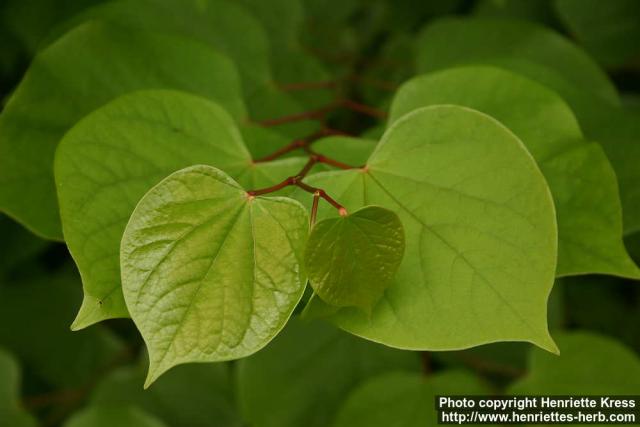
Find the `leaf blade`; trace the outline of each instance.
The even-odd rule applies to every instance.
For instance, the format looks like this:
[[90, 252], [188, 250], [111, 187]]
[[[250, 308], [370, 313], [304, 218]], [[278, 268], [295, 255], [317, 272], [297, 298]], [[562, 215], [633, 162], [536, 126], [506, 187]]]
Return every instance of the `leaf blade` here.
[[174, 173], [148, 192], [138, 205], [124, 233], [121, 249], [123, 289], [128, 308], [149, 349], [150, 365], [146, 386], [171, 367], [181, 363], [229, 360], [249, 355], [266, 345], [283, 327], [302, 295], [306, 281], [300, 263], [308, 226], [306, 212], [297, 202], [283, 198], [252, 198], [233, 180], [215, 168], [204, 166], [194, 166]]

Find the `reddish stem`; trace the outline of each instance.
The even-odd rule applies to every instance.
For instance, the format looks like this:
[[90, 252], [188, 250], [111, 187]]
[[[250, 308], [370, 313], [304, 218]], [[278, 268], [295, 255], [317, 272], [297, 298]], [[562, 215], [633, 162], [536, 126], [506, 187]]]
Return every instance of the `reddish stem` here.
[[331, 158], [325, 156], [314, 151], [307, 147], [305, 147], [307, 151], [311, 154], [312, 157], [315, 157], [317, 163], [327, 164], [328, 165], [333, 166], [340, 169], [346, 169], [362, 168], [362, 166], [355, 167]]
[[318, 206], [320, 197], [320, 192], [315, 192], [314, 195], [313, 200], [310, 217], [310, 228], [311, 226], [312, 228], [316, 221], [317, 215]]
[[351, 135], [341, 131], [326, 127], [325, 127], [303, 139], [295, 140], [281, 148], [270, 154], [257, 159], [253, 160], [254, 163], [261, 163], [274, 160], [294, 150], [308, 147], [313, 142], [325, 136], [334, 135], [347, 136], [351, 136]]
[[381, 110], [347, 99], [341, 101], [342, 106], [351, 110], [357, 112], [379, 119], [383, 120], [387, 118], [387, 113]]
[[317, 193], [321, 199], [322, 198], [338, 210], [340, 216], [346, 216], [348, 213], [346, 209], [340, 204], [331, 197], [323, 190], [319, 188], [313, 187], [300, 181], [296, 181], [295, 185], [304, 190], [315, 195]]
[[299, 148], [305, 147], [307, 143], [303, 138], [302, 140], [295, 140], [281, 148], [270, 154], [266, 156], [254, 160], [254, 163], [259, 163], [271, 161], [276, 159], [286, 154]]
[[335, 110], [338, 105], [335, 101], [331, 103], [318, 109], [303, 112], [289, 115], [282, 116], [277, 118], [264, 120], [257, 122], [261, 125], [267, 127], [276, 126], [288, 123], [320, 118], [332, 111]]
[[[270, 187], [246, 191], [250, 197], [254, 197], [275, 192], [289, 186], [296, 186], [314, 195], [314, 204], [318, 205], [315, 198], [322, 198], [338, 210], [340, 216], [345, 216], [348, 214], [346, 209], [322, 189], [305, 184], [302, 180], [308, 173], [312, 169], [315, 164], [321, 162], [329, 164], [328, 161], [338, 164], [347, 169], [353, 169], [353, 167], [337, 161], [330, 159], [318, 154], [312, 153], [304, 167], [295, 176], [291, 176], [279, 183]], [[315, 214], [312, 209], [312, 217], [315, 222]]]

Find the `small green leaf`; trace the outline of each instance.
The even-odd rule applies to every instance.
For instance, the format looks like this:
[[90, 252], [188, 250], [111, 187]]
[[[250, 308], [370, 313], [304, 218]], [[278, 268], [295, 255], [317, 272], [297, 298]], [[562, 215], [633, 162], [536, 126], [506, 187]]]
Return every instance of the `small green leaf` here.
[[8, 353], [0, 347], [0, 420], [3, 425], [14, 427], [35, 427], [37, 424], [35, 419], [26, 411], [20, 406], [20, 377], [19, 366], [16, 360]]
[[115, 426], [122, 427], [168, 427], [163, 422], [135, 407], [128, 405], [108, 406], [90, 406], [73, 415], [62, 427], [111, 427]]
[[317, 321], [308, 322], [292, 317], [285, 329], [264, 350], [238, 362], [237, 369], [238, 398], [242, 416], [253, 427], [326, 427], [330, 425], [340, 407], [351, 391], [366, 380], [391, 370], [418, 375], [421, 369], [420, 356], [414, 352], [396, 350], [357, 338], [326, 323]]
[[557, 340], [561, 353], [560, 357], [533, 349], [530, 357], [529, 374], [511, 387], [510, 394], [523, 395], [550, 394], [561, 395], [579, 394], [584, 395], [628, 395], [637, 394], [640, 389], [640, 360], [634, 352], [611, 338], [587, 332], [557, 334]]
[[383, 427], [394, 425], [400, 425], [404, 427], [419, 427], [439, 424], [434, 402], [438, 395], [487, 395], [490, 391], [479, 377], [464, 371], [445, 371], [425, 378], [423, 375], [406, 373], [390, 373], [374, 378], [355, 390], [347, 399], [338, 413], [336, 421], [331, 427], [350, 427], [354, 426]]
[[[324, 189], [350, 211], [369, 205], [378, 205], [396, 212], [403, 224], [407, 241], [404, 258], [392, 284], [369, 316], [359, 310], [344, 307], [331, 319], [341, 327], [360, 336], [395, 347], [426, 350], [454, 350], [497, 341], [529, 341], [553, 352], [557, 349], [547, 330], [546, 303], [554, 281], [557, 252], [557, 233], [554, 207], [549, 189], [537, 165], [520, 140], [500, 123], [490, 117], [471, 109], [455, 106], [433, 106], [416, 110], [396, 122], [385, 134], [363, 169], [319, 173], [308, 177], [308, 184]], [[321, 204], [318, 219], [335, 214], [335, 209]], [[299, 196], [309, 204], [309, 194]]]
[[149, 89], [175, 89], [195, 93], [218, 102], [235, 118], [245, 118], [245, 108], [241, 97], [240, 82], [233, 64], [223, 55], [196, 41], [173, 35], [128, 30], [98, 22], [89, 22], [74, 29], [37, 54], [20, 84], [12, 95], [0, 117], [0, 208], [38, 234], [48, 238], [58, 239], [62, 237], [53, 173], [54, 152], [59, 141], [68, 129], [82, 117], [116, 97], [134, 90]]
[[251, 197], [234, 181], [221, 171], [210, 166], [194, 166], [174, 173], [150, 190], [138, 204], [126, 228], [121, 245], [121, 262], [124, 296], [130, 313], [148, 346], [150, 363], [146, 386], [171, 367], [181, 363], [230, 360], [250, 355], [266, 345], [283, 327], [302, 295], [307, 279], [300, 265], [308, 230], [308, 217], [304, 208], [297, 202], [284, 198]]
[[374, 206], [367, 206], [343, 217], [325, 219], [314, 226], [307, 242], [304, 260], [310, 283], [317, 294], [328, 304], [338, 307], [356, 306], [368, 312], [390, 284], [402, 260], [405, 246], [404, 232], [401, 221], [395, 213], [387, 209]]

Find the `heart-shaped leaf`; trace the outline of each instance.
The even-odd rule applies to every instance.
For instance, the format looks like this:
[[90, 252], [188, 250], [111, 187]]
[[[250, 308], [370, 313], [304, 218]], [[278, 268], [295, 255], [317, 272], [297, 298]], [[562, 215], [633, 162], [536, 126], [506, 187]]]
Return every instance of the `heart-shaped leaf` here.
[[[477, 111], [457, 106], [433, 106], [415, 110], [397, 121], [385, 134], [364, 169], [318, 173], [309, 177], [307, 182], [328, 192], [350, 211], [372, 204], [384, 207], [397, 213], [405, 229], [406, 252], [394, 281], [369, 316], [357, 309], [343, 308], [331, 319], [341, 327], [364, 338], [402, 348], [440, 350], [460, 349], [495, 341], [529, 341], [554, 352], [556, 348], [547, 330], [546, 302], [554, 280], [557, 251], [557, 234], [554, 208], [549, 189], [535, 162], [520, 140], [499, 122]], [[319, 219], [335, 214], [335, 210], [320, 204]]]
[[208, 166], [193, 166], [174, 173], [153, 188], [142, 198], [131, 217], [124, 234], [121, 247], [122, 284], [128, 309], [148, 347], [150, 363], [146, 386], [171, 367], [181, 363], [230, 360], [250, 355], [266, 345], [283, 327], [302, 295], [307, 280], [301, 266], [308, 229], [308, 215], [300, 204], [290, 199], [277, 197], [251, 197], [234, 181], [218, 169]]
[[390, 123], [417, 108], [430, 105], [449, 104], [461, 105], [476, 109], [492, 116], [508, 127], [521, 139], [538, 163], [548, 183], [554, 198], [558, 223], [559, 243], [557, 276], [593, 273], [608, 274], [630, 277], [640, 277], [640, 272], [628, 255], [622, 241], [622, 210], [614, 171], [599, 144], [584, 140], [577, 121], [570, 109], [560, 97], [543, 86], [509, 71], [489, 66], [464, 66], [424, 75], [411, 80], [398, 89], [391, 110]]
[[368, 312], [390, 284], [402, 260], [405, 244], [404, 230], [398, 216], [390, 210], [375, 206], [369, 206], [345, 216], [325, 219], [315, 225], [309, 237], [305, 251], [305, 265], [310, 283], [317, 295], [329, 304], [338, 307], [356, 306]]
[[241, 97], [240, 82], [233, 64], [224, 56], [198, 42], [173, 35], [136, 31], [97, 22], [89, 22], [74, 29], [37, 54], [19, 86], [15, 90], [0, 117], [0, 208], [38, 234], [49, 238], [58, 239], [62, 237], [53, 173], [54, 152], [59, 141], [69, 128], [87, 114], [118, 96], [135, 90], [150, 89], [175, 89], [195, 93], [218, 102], [237, 119], [245, 116], [245, 108]]
[[136, 92], [122, 96], [93, 112], [79, 122], [65, 135], [58, 148], [55, 161], [55, 176], [65, 239], [82, 275], [84, 294], [83, 304], [72, 326], [76, 330], [105, 319], [128, 316], [120, 285], [119, 249], [123, 231], [136, 204], [149, 189], [171, 173], [194, 164], [208, 164], [221, 169], [248, 188], [270, 186], [299, 171], [307, 160], [303, 158], [289, 158], [266, 163], [253, 163], [233, 120], [220, 106], [204, 98], [176, 91], [157, 90]]

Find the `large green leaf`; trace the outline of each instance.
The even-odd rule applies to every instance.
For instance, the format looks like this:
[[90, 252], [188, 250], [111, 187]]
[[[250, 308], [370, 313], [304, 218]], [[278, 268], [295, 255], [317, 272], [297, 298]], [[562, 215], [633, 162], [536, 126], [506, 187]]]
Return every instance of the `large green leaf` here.
[[[122, 341], [107, 329], [101, 326], [88, 330], [74, 333], [70, 331], [68, 326], [72, 319], [74, 310], [81, 298], [79, 278], [76, 272], [66, 268], [58, 272], [45, 271], [25, 279], [13, 279], [0, 284], [0, 324], [12, 326], [0, 328], [0, 343], [19, 357], [28, 369], [30, 373], [51, 385], [63, 388], [83, 387], [101, 371], [123, 357], [126, 350]], [[27, 266], [33, 271], [35, 267]]]
[[403, 373], [391, 373], [374, 378], [355, 390], [347, 399], [338, 413], [336, 420], [331, 427], [350, 427], [354, 426], [385, 427], [392, 425], [407, 427], [418, 427], [438, 424], [438, 418], [434, 403], [438, 395], [485, 395], [489, 393], [489, 389], [484, 385], [479, 377], [464, 371], [445, 371], [435, 375], [426, 377], [417, 374]]
[[428, 72], [460, 64], [477, 63], [492, 64], [515, 71], [552, 89], [564, 98], [576, 115], [587, 138], [600, 143], [611, 161], [618, 177], [623, 211], [625, 234], [640, 229], [640, 168], [636, 167], [638, 157], [633, 151], [639, 144], [638, 119], [618, 108], [619, 101], [612, 84], [606, 76], [586, 54], [567, 40], [545, 28], [521, 22], [480, 19], [445, 19], [428, 26], [417, 44], [420, 72]]
[[299, 203], [287, 198], [250, 197], [238, 184], [221, 171], [209, 166], [194, 166], [174, 173], [150, 190], [141, 200], [131, 217], [122, 239], [121, 262], [124, 296], [131, 315], [147, 344], [150, 357], [150, 366], [146, 387], [171, 367], [181, 363], [228, 360], [248, 356], [266, 345], [283, 327], [302, 295], [307, 280], [301, 267], [303, 251], [308, 231], [308, 218], [305, 210]]
[[34, 427], [37, 425], [35, 419], [27, 412], [22, 408], [19, 401], [20, 397], [20, 377], [19, 366], [16, 360], [7, 352], [0, 348], [0, 419], [4, 425], [15, 427]]
[[325, 427], [329, 425], [349, 392], [368, 378], [392, 370], [418, 373], [420, 369], [420, 359], [417, 353], [395, 350], [356, 338], [322, 322], [306, 322], [293, 318], [283, 332], [264, 350], [239, 362], [237, 373], [239, 405], [246, 421], [255, 427]]
[[[251, 93], [254, 87], [264, 84], [270, 80], [271, 74], [269, 63], [269, 49], [266, 35], [259, 22], [255, 19], [241, 6], [230, 0], [184, 0], [179, 3], [156, 0], [117, 0], [103, 3], [86, 10], [60, 25], [49, 38], [53, 40], [78, 25], [91, 20], [98, 20], [146, 31], [173, 33], [196, 39], [223, 53], [233, 60], [241, 76], [244, 90], [247, 94]], [[242, 28], [242, 37], [238, 36], [238, 28]]]
[[584, 91], [595, 94], [602, 100], [615, 104], [619, 102], [617, 93], [613, 85], [588, 55], [565, 38], [552, 30], [525, 21], [487, 18], [444, 18], [428, 25], [422, 32], [416, 43], [417, 64], [419, 71], [426, 72], [440, 69], [458, 64], [483, 63], [515, 57], [546, 66], [559, 72], [564, 78], [578, 86]]
[[376, 206], [367, 206], [347, 215], [336, 218], [328, 218], [314, 225], [306, 245], [304, 261], [309, 280], [316, 294], [330, 305], [337, 307], [355, 306], [369, 312], [371, 308], [380, 298], [389, 285], [402, 260], [405, 247], [405, 238], [402, 224], [395, 212]]
[[635, 59], [640, 53], [640, 46], [637, 42], [640, 37], [640, 2], [633, 0], [611, 0], [607, 1], [591, 0], [555, 0], [554, 4], [559, 15], [570, 31], [584, 46], [586, 50], [605, 66], [612, 67], [622, 66], [629, 61]]
[[640, 278], [640, 272], [626, 252], [622, 239], [622, 213], [615, 174], [606, 156], [598, 144], [584, 141], [578, 124], [570, 109], [560, 97], [539, 84], [505, 70], [487, 66], [465, 66], [417, 77], [401, 87], [397, 93], [392, 106], [389, 123], [393, 123], [404, 114], [420, 107], [439, 104], [456, 104], [476, 109], [494, 117], [515, 133], [523, 142], [536, 160], [546, 178], [554, 198], [558, 224], [558, 276], [591, 273], [601, 273]]
[[[400, 119], [387, 131], [364, 169], [322, 173], [308, 177], [308, 183], [324, 189], [350, 211], [371, 203], [396, 211], [404, 225], [407, 244], [405, 256], [394, 282], [369, 317], [351, 309], [343, 309], [332, 319], [344, 329], [369, 339], [402, 348], [440, 350], [461, 349], [489, 342], [509, 340], [531, 342], [551, 351], [557, 350], [546, 327], [546, 301], [553, 284], [556, 262], [557, 233], [552, 199], [542, 174], [520, 140], [497, 121], [477, 111], [458, 106], [433, 106], [416, 110]], [[323, 206], [320, 217], [334, 211]]]
[[134, 405], [157, 417], [172, 427], [228, 427], [241, 425], [235, 406], [229, 366], [223, 363], [216, 364], [196, 364], [179, 366], [164, 375], [147, 390], [142, 389], [145, 373], [142, 364], [123, 367], [113, 371], [97, 384], [91, 395], [91, 403], [97, 405]]
[[148, 190], [172, 172], [196, 164], [207, 164], [220, 168], [246, 186], [253, 188], [270, 186], [295, 173], [303, 167], [306, 159], [294, 158], [267, 163], [254, 164], [231, 117], [221, 107], [210, 101], [190, 94], [170, 91], [143, 91], [122, 96], [85, 117], [65, 135], [58, 148], [55, 161], [55, 176], [65, 240], [82, 274], [85, 299], [72, 328], [79, 329], [104, 319], [128, 316], [120, 285], [119, 251], [122, 234], [135, 205]]
[[527, 395], [537, 394], [566, 395], [578, 394], [583, 395], [635, 395], [640, 389], [640, 358], [629, 349], [612, 339], [596, 334], [584, 332], [557, 334], [557, 341], [562, 353], [560, 357], [533, 349], [530, 358], [528, 375], [513, 385], [510, 390], [510, 394]]
[[128, 405], [121, 405], [117, 406], [90, 406], [84, 409], [70, 417], [63, 427], [111, 427], [115, 426], [122, 427], [168, 427], [163, 422], [135, 407]]
[[[290, 94], [280, 91], [275, 83], [269, 60], [270, 52], [267, 33], [256, 18], [252, 14], [253, 10], [229, 0], [188, 0], [180, 2], [169, 2], [161, 0], [118, 0], [99, 5], [75, 17], [58, 29], [55, 33], [60, 34], [72, 27], [88, 20], [98, 20], [141, 30], [171, 33], [195, 39], [227, 55], [235, 63], [242, 82], [243, 92], [251, 118], [256, 121], [274, 118], [300, 112], [305, 109]], [[315, 125], [307, 121], [279, 126], [278, 130], [297, 137], [310, 133], [315, 129]]]
[[231, 61], [201, 43], [175, 36], [133, 31], [96, 22], [92, 22], [78, 27], [38, 54], [0, 117], [0, 208], [37, 233], [50, 238], [62, 238], [53, 179], [53, 157], [58, 141], [67, 130], [83, 116], [117, 96], [133, 90], [149, 88], [173, 88], [197, 93], [217, 101], [235, 117], [244, 117], [244, 112], [238, 79]]

